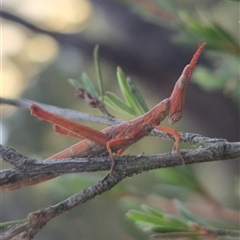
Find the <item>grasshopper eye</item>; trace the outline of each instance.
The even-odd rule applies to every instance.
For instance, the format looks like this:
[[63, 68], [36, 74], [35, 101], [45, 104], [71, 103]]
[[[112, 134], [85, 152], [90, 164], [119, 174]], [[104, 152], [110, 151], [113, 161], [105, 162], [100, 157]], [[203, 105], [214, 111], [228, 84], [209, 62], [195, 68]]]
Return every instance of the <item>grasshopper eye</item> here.
[[185, 87], [187, 83], [187, 79], [185, 75], [181, 75], [178, 80], [177, 82], [178, 86], [180, 89], [184, 89], [184, 87]]

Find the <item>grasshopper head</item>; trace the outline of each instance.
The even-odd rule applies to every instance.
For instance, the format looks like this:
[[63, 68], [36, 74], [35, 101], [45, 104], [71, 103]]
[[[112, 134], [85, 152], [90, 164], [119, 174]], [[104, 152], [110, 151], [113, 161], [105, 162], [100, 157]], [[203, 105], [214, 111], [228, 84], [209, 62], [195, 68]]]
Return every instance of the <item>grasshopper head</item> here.
[[[189, 73], [188, 72], [189, 66], [190, 65], [187, 65], [184, 70], [182, 74], [177, 81], [175, 85], [172, 93], [169, 99], [170, 99], [170, 109], [168, 117], [168, 120], [170, 124], [173, 124], [181, 119], [183, 112], [184, 103], [185, 99], [186, 92], [188, 81], [188, 80], [190, 77]], [[187, 73], [188, 73], [188, 74], [184, 74]]]
[[196, 52], [193, 56], [190, 63], [185, 67], [181, 75], [177, 81], [175, 85], [172, 93], [169, 99], [170, 101], [170, 109], [168, 117], [169, 124], [173, 124], [181, 119], [183, 111], [184, 104], [187, 86], [198, 59], [206, 44], [207, 43], [202, 43], [199, 47]]

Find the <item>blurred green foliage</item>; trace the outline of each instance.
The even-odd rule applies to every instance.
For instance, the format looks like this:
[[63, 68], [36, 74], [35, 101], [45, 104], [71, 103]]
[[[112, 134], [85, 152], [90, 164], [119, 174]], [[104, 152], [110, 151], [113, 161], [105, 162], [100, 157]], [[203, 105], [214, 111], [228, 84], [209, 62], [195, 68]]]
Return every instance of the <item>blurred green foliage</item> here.
[[[142, 17], [157, 24], [163, 25], [164, 27], [172, 29], [175, 31], [175, 36], [173, 40], [178, 44], [182, 44], [190, 46], [196, 46], [203, 42], [207, 43], [206, 49], [210, 51], [205, 51], [208, 59], [212, 66], [211, 69], [197, 66], [193, 79], [196, 79], [196, 83], [206, 90], [211, 91], [221, 91], [228, 97], [233, 98], [239, 105], [240, 101], [239, 94], [240, 83], [239, 74], [240, 62], [239, 58], [240, 56], [239, 39], [232, 35], [232, 31], [230, 31], [214, 20], [206, 19], [204, 15], [199, 13], [204, 9], [198, 9], [198, 4], [189, 2], [189, 9], [186, 9], [185, 5], [173, 0], [165, 1], [158, 0], [142, 1], [126, 0], [125, 3], [129, 5], [134, 11]], [[239, 31], [239, 22], [236, 22], [236, 31]], [[240, 7], [236, 4], [236, 8]], [[192, 8], [192, 12], [188, 10]]]
[[158, 233], [189, 232], [200, 233], [200, 229], [196, 229], [195, 226], [199, 224], [199, 226], [205, 224], [202, 220], [193, 215], [180, 201], [176, 200], [175, 199], [175, 203], [178, 209], [179, 213], [179, 217], [165, 213], [164, 211], [145, 205], [140, 206], [144, 210], [130, 210], [126, 213], [127, 217], [134, 221], [137, 226], [146, 231], [150, 231], [154, 233]]

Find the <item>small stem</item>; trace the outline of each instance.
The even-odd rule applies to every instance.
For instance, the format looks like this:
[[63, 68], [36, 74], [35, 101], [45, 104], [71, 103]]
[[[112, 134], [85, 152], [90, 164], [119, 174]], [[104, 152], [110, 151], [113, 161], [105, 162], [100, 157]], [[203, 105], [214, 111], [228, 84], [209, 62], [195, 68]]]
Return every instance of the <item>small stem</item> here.
[[84, 113], [70, 109], [65, 109], [50, 105], [45, 104], [38, 102], [25, 99], [17, 99], [1, 98], [0, 96], [0, 104], [6, 104], [18, 107], [21, 107], [29, 109], [29, 107], [33, 104], [35, 104], [41, 107], [45, 110], [57, 115], [64, 116], [69, 119], [76, 120], [84, 120], [90, 122], [98, 123], [108, 125], [113, 125], [118, 124], [123, 122], [125, 122], [119, 119], [96, 116]]
[[198, 237], [207, 237], [211, 238], [224, 237], [228, 237], [239, 238], [240, 236], [240, 231], [234, 230], [222, 229], [206, 228], [202, 226], [198, 226], [205, 232], [181, 232], [169, 233], [165, 233], [153, 235], [150, 237], [155, 238], [162, 238], [160, 239], [167, 238], [181, 238]]
[[203, 226], [200, 226], [202, 230], [206, 231], [210, 235], [215, 235], [220, 237], [220, 236], [239, 238], [240, 236], [240, 231], [235, 230], [223, 229], [211, 228]]
[[188, 238], [199, 237], [197, 236], [202, 237], [207, 235], [205, 234], [204, 234], [193, 232], [177, 232], [173, 233], [165, 233], [153, 235], [151, 235], [151, 237], [157, 239], [157, 238], [162, 239], [168, 239], [172, 238], [176, 239], [181, 238]]

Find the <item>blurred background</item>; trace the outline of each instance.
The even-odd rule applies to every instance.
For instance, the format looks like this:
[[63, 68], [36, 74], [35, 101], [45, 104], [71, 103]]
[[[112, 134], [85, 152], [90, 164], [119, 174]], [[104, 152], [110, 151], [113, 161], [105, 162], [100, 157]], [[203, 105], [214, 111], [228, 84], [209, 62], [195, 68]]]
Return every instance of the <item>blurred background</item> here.
[[[175, 82], [199, 45], [206, 40], [207, 47], [200, 59], [187, 93], [183, 118], [174, 126], [178, 131], [196, 133], [209, 137], [224, 138], [230, 141], [239, 141], [239, 4], [234, 1], [223, 0], [207, 1], [160, 1], [66, 0], [23, 0], [15, 1], [9, 0], [2, 3], [1, 21], [2, 45], [2, 62], [1, 97], [28, 99], [65, 108], [69, 108], [101, 116], [99, 111], [91, 108], [74, 96], [73, 87], [69, 84], [68, 79], [79, 79], [84, 70], [92, 80], [96, 79], [93, 61], [93, 49], [98, 43], [105, 90], [120, 94], [116, 76], [116, 69], [118, 65], [132, 79], [150, 108], [165, 98], [169, 97]], [[141, 239], [148, 239], [149, 233], [145, 233], [135, 227], [125, 214], [130, 207], [138, 207], [143, 203], [163, 208], [169, 205], [174, 197], [188, 204], [210, 205], [216, 200], [223, 208], [238, 209], [239, 201], [239, 164], [237, 160], [223, 162], [209, 163], [180, 167], [173, 170], [191, 178], [206, 190], [203, 196], [186, 185], [170, 181], [165, 170], [157, 170], [137, 175], [125, 180], [109, 192], [98, 197], [49, 222], [39, 233], [35, 239]], [[11, 106], [1, 105], [1, 143], [14, 148], [26, 156], [43, 159], [73, 144], [75, 140], [54, 134], [50, 124], [33, 118], [26, 109], [19, 109]], [[105, 173], [91, 173], [63, 176], [41, 184], [1, 195], [2, 207], [1, 222], [25, 218], [29, 212], [55, 204], [73, 194], [98, 181]], [[166, 152], [171, 150], [173, 143], [148, 137], [128, 149], [125, 154], [145, 154]], [[220, 225], [235, 227], [237, 222], [229, 219], [219, 223], [216, 216], [208, 216], [208, 220]], [[126, 120], [131, 118], [109, 109], [114, 116]], [[96, 129], [106, 128], [102, 125], [81, 122]], [[2, 161], [1, 165], [4, 170], [11, 166]], [[206, 195], [211, 197], [214, 201], [208, 201]], [[190, 148], [183, 144], [181, 148]]]

